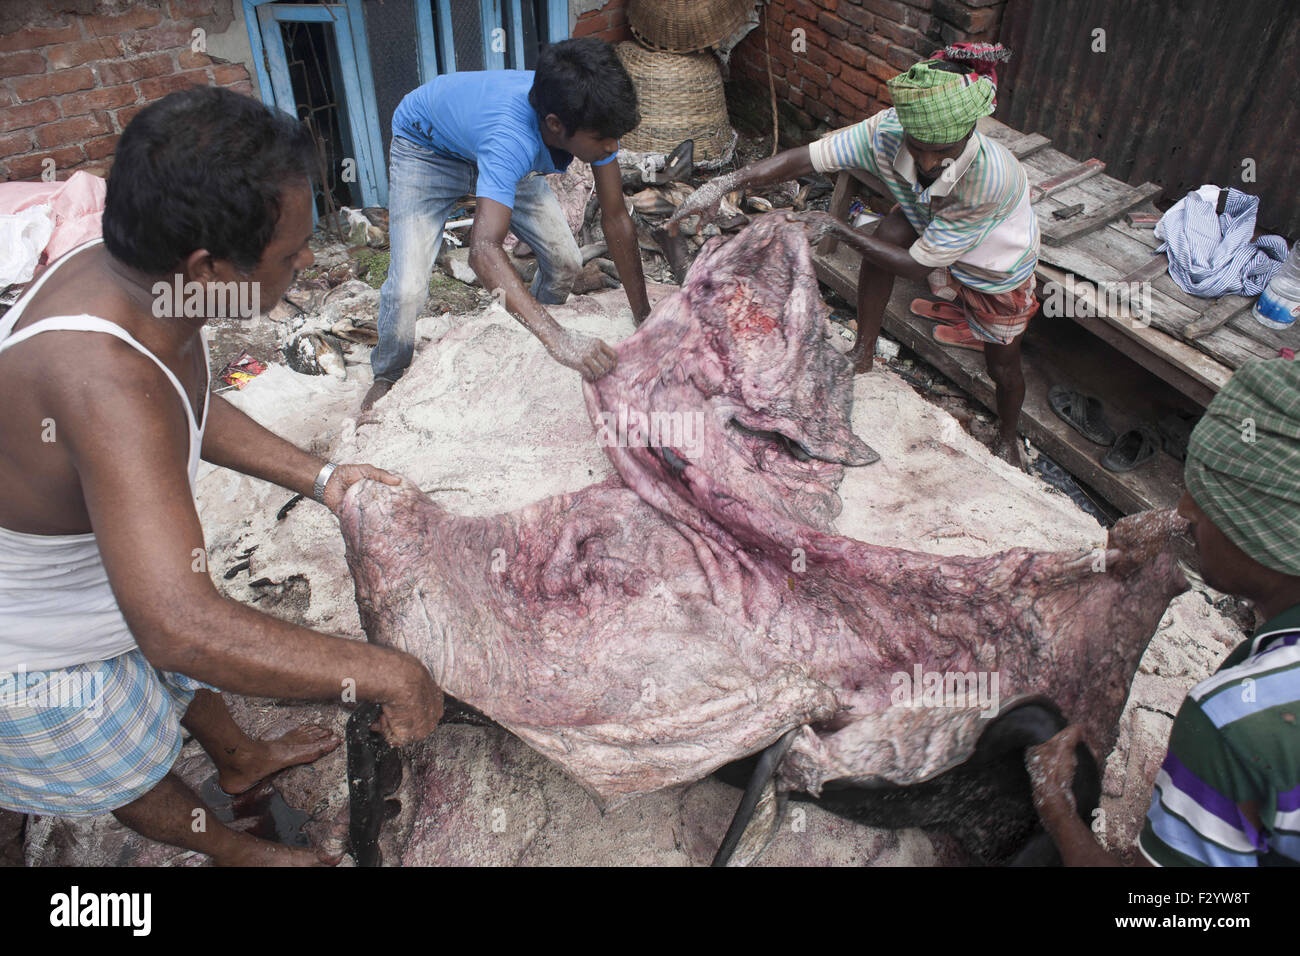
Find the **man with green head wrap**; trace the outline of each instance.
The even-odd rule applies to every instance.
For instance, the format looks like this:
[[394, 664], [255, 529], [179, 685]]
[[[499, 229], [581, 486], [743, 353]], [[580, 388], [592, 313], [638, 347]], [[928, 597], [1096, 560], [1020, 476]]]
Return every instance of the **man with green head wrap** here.
[[[1300, 864], [1300, 362], [1274, 358], [1242, 367], [1211, 403], [1189, 441], [1185, 478], [1188, 490], [1177, 509], [1191, 524], [1203, 578], [1212, 588], [1249, 599], [1266, 623], [1230, 654], [1215, 674], [1191, 689], [1176, 718], [1139, 845], [1144, 860], [1158, 866]], [[1114, 865], [1118, 862], [1098, 845], [1068, 803], [1078, 732], [1072, 726], [1028, 754], [1039, 814], [1069, 865]]]
[[787, 151], [706, 184], [682, 205], [667, 225], [671, 232], [684, 217], [713, 212], [722, 196], [735, 189], [794, 179], [814, 171], [828, 173], [857, 168], [871, 173], [884, 184], [898, 206], [878, 223], [873, 234], [863, 234], [825, 214], [811, 213], [802, 217], [813, 223], [814, 238], [830, 233], [863, 255], [857, 292], [858, 338], [852, 353], [858, 372], [869, 371], [883, 316], [896, 276], [929, 281], [939, 296], [957, 300], [959, 325], [936, 327], [934, 337], [944, 344], [983, 352], [995, 388], [1000, 427], [995, 453], [1013, 464], [1022, 465], [1016, 432], [1025, 389], [1020, 362], [1020, 337], [1039, 304], [1033, 292], [1040, 231], [1030, 203], [1028, 177], [1011, 152], [974, 129], [977, 119], [994, 112], [995, 76], [990, 64], [1008, 55], [999, 45], [959, 43], [889, 81], [894, 106], [807, 146]]

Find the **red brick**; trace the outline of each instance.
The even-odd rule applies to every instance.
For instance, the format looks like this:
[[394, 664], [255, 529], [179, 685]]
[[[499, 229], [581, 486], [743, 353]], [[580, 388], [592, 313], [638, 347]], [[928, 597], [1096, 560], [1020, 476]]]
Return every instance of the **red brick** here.
[[131, 85], [122, 85], [114, 87], [97, 89], [82, 93], [73, 94], [62, 97], [57, 103], [65, 117], [78, 116], [94, 110], [109, 110], [136, 103], [139, 96], [137, 89]]
[[839, 0], [813, 0], [817, 5], [829, 11], [835, 11], [838, 5]]
[[120, 134], [114, 133], [86, 141], [83, 145], [86, 158], [91, 160], [100, 159], [110, 155], [114, 152]]
[[794, 15], [810, 23], [815, 22], [818, 12], [818, 8], [808, 0], [790, 0], [789, 7]]
[[101, 86], [115, 86], [165, 74], [175, 70], [175, 63], [172, 55], [164, 53], [134, 59], [95, 64], [94, 68], [99, 78]]
[[902, 24], [880, 19], [877, 23], [877, 31], [894, 43], [916, 51], [920, 50], [929, 40], [917, 30]]
[[132, 106], [117, 110], [113, 115], [116, 126], [120, 130], [125, 130], [131, 119], [148, 105], [147, 103]]
[[82, 35], [78, 23], [74, 22], [66, 26], [58, 27], [28, 27], [11, 34], [0, 36], [0, 53], [19, 51], [33, 51], [51, 44], [70, 42], [81, 39]]
[[864, 68], [867, 64], [867, 52], [861, 47], [853, 43], [838, 39], [832, 39], [828, 45], [828, 53], [843, 64], [859, 69]]
[[246, 68], [241, 64], [221, 64], [212, 66], [212, 75], [215, 85], [225, 85], [237, 82], [249, 80], [249, 75]]
[[64, 70], [39, 76], [16, 80], [11, 85], [13, 90], [21, 100], [28, 101], [91, 88], [95, 85], [95, 76], [89, 67], [80, 67], [72, 70]]
[[976, 4], [967, 4], [951, 0], [935, 0], [933, 8], [934, 15], [967, 33], [980, 32], [987, 29], [1001, 18], [1001, 7], [984, 7], [980, 9], [970, 9]]
[[576, 23], [572, 35], [575, 38], [594, 35], [604, 28], [605, 24], [596, 17], [590, 14], [584, 14]]
[[87, 41], [61, 44], [48, 48], [47, 55], [51, 69], [64, 69], [96, 60], [111, 59], [121, 56], [123, 51], [121, 43], [117, 37], [101, 37]]
[[125, 35], [123, 44], [128, 53], [136, 54], [190, 47], [192, 27], [188, 24], [165, 23], [158, 26]]
[[91, 114], [43, 125], [37, 129], [35, 135], [37, 146], [45, 148], [76, 143], [91, 137], [104, 134], [112, 130], [104, 114]]
[[172, 92], [201, 85], [205, 86], [210, 84], [210, 78], [205, 70], [193, 70], [187, 72], [152, 78], [140, 81], [138, 85], [142, 97], [147, 101], [159, 99]]
[[891, 44], [885, 60], [899, 71], [905, 71], [918, 61], [919, 57], [916, 51]]
[[194, 52], [190, 49], [186, 49], [176, 54], [176, 60], [179, 68], [187, 70], [206, 67], [212, 64], [212, 60], [207, 54]]
[[[860, 90], [838, 78], [832, 81], [831, 92], [856, 112], [862, 112], [866, 110], [870, 102], [870, 97]], [[850, 112], [848, 108], [842, 107], [844, 112]]]
[[162, 13], [155, 9], [137, 7], [124, 14], [109, 16], [87, 16], [81, 18], [88, 35], [94, 37], [115, 35], [158, 25], [162, 20]]
[[[901, 0], [910, 6], [918, 8], [922, 10], [930, 10], [932, 5], [933, 0]], [[989, 0], [989, 2], [998, 3], [1005, 2], [1005, 0]]]
[[[895, 76], [899, 71], [882, 58], [868, 54], [867, 71], [874, 77], [883, 82]], [[888, 47], [884, 52], [888, 54]]]
[[25, 52], [0, 56], [0, 78], [14, 76], [42, 74], [46, 71], [46, 61], [39, 53]]
[[843, 6], [838, 10], [838, 15], [851, 25], [852, 29], [863, 31], [873, 30], [875, 17], [869, 11], [857, 6]]
[[894, 22], [903, 22], [905, 18], [907, 9], [905, 5], [895, 0], [863, 0], [863, 5], [867, 10], [881, 18], [885, 18]]
[[21, 130], [11, 133], [0, 135], [0, 156], [11, 156], [28, 152], [35, 147], [31, 130]]
[[59, 119], [59, 110], [53, 101], [41, 100], [33, 103], [10, 107], [0, 112], [0, 133], [37, 126], [40, 124], [53, 122]]
[[68, 170], [69, 174], [80, 171], [106, 178], [112, 165], [112, 157], [102, 160], [87, 162]]
[[85, 158], [80, 145], [74, 144], [58, 149], [12, 157], [4, 162], [8, 176], [12, 180], [34, 179], [41, 176], [46, 167], [45, 159], [54, 159], [55, 169], [63, 169], [81, 162]]
[[226, 84], [226, 88], [230, 89], [231, 91], [250, 96], [253, 96], [253, 87], [250, 81], [245, 80], [234, 83]]
[[842, 39], [849, 35], [849, 25], [846, 21], [831, 13], [822, 12], [818, 17], [818, 26], [830, 36]]
[[10, 105], [14, 102], [14, 98], [10, 90], [0, 84], [0, 107], [5, 107]]
[[889, 44], [887, 39], [877, 35], [866, 37], [866, 48], [869, 54], [883, 60], [887, 53]]
[[823, 70], [832, 75], [838, 74], [841, 67], [841, 63], [824, 49], [820, 47], [810, 47], [808, 54], [808, 58], [815, 64]]
[[215, 8], [214, 0], [171, 0], [170, 9], [172, 18], [179, 20], [193, 20], [213, 15]]

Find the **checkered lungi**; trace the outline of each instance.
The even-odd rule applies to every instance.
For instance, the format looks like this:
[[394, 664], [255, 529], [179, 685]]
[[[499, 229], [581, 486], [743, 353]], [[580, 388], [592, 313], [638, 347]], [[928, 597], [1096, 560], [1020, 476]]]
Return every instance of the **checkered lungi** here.
[[127, 805], [153, 788], [173, 767], [182, 746], [180, 722], [196, 691], [210, 686], [182, 675], [156, 670], [138, 648], [109, 660], [47, 671], [0, 673], [0, 807], [25, 813], [70, 816], [97, 815]]
[[1039, 304], [1035, 292], [1035, 276], [1031, 275], [1025, 283], [1010, 291], [1001, 293], [982, 292], [958, 282], [951, 283], [957, 288], [958, 300], [964, 310], [969, 328], [976, 338], [995, 344], [1008, 345], [1024, 332]]

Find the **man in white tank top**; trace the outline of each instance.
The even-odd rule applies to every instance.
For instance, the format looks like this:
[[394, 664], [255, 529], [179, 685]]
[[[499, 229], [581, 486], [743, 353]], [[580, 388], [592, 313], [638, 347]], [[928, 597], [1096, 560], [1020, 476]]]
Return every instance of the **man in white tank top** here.
[[210, 812], [205, 833], [191, 830], [193, 810], [204, 804], [172, 771], [183, 725], [213, 757], [223, 789], [239, 793], [280, 768], [315, 760], [339, 744], [326, 728], [302, 727], [272, 742], [252, 740], [236, 726], [216, 688], [263, 697], [334, 700], [354, 681], [356, 699], [382, 703], [381, 728], [394, 744], [414, 742], [431, 733], [441, 714], [442, 697], [424, 666], [405, 653], [313, 632], [225, 599], [209, 579], [192, 488], [198, 457], [313, 497], [336, 512], [348, 487], [359, 480], [400, 480], [367, 464], [330, 465], [268, 432], [210, 391], [203, 317], [178, 315], [153, 291], [157, 282], [233, 283], [268, 305], [278, 301], [298, 270], [311, 265], [310, 136], [291, 118], [224, 89], [199, 88], [170, 95], [139, 113], [119, 140], [104, 213], [104, 239], [65, 254], [0, 322], [0, 625], [0, 806], [28, 813], [83, 815], [108, 812], [147, 837], [208, 854], [223, 864], [313, 864], [315, 852], [287, 848], [229, 829]]

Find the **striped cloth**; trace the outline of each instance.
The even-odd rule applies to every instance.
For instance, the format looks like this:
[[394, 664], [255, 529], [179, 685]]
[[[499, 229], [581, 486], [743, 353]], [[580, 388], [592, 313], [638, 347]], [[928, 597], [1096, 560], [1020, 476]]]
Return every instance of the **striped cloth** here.
[[929, 188], [917, 183], [915, 164], [903, 140], [903, 129], [892, 107], [809, 145], [813, 168], [825, 174], [853, 168], [869, 171], [883, 182], [919, 236], [909, 251], [916, 262], [934, 267], [948, 267], [955, 280], [980, 292], [1001, 293], [1019, 288], [1033, 275], [1038, 256], [1040, 237], [1038, 223], [1029, 201], [1028, 178], [1012, 153], [976, 130], [960, 156]]
[[1163, 243], [1156, 251], [1168, 253], [1170, 276], [1187, 292], [1203, 297], [1218, 297], [1226, 294], [1259, 295], [1287, 258], [1289, 249], [1284, 238], [1274, 235], [1262, 235], [1253, 240], [1259, 198], [1229, 187], [1223, 214], [1216, 213], [1220, 187], [1206, 185], [1182, 198], [1165, 213], [1157, 224], [1153, 235]]
[[1139, 843], [1142, 853], [1155, 865], [1229, 866], [1300, 865], [1300, 604], [1261, 626], [1255, 637], [1236, 649], [1213, 676], [1193, 687], [1175, 719], [1167, 755], [1156, 778], [1155, 791]]
[[182, 747], [180, 721], [198, 689], [210, 687], [183, 675], [155, 670], [138, 648], [111, 659], [52, 671], [0, 673], [0, 807], [25, 813], [71, 816], [97, 815], [122, 807], [151, 790], [171, 769]]

